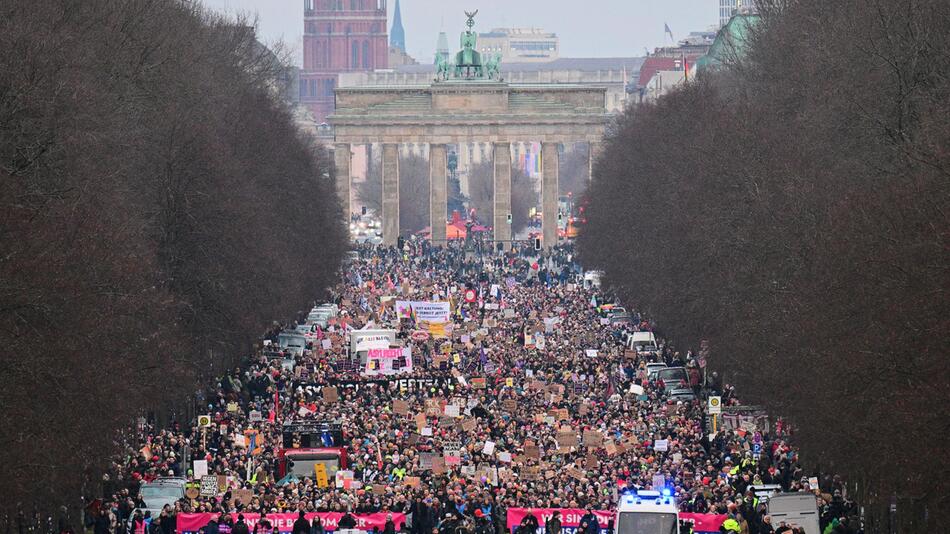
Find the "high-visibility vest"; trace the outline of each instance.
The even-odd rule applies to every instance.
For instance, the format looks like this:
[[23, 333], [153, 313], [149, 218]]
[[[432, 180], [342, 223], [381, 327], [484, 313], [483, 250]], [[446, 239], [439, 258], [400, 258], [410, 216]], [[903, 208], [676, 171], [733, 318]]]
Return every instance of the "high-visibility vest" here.
[[724, 521], [723, 526], [727, 531], [736, 532], [741, 532], [741, 528], [738, 522], [735, 519], [729, 518]]

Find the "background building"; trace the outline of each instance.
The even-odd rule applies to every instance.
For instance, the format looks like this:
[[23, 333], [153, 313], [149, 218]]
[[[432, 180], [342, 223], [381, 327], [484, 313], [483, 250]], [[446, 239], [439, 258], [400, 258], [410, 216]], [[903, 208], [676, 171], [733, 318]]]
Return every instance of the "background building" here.
[[406, 52], [405, 33], [402, 23], [401, 16], [400, 4], [399, 0], [396, 0], [395, 5], [394, 17], [392, 27], [390, 33], [390, 46], [400, 50], [404, 53]]
[[725, 26], [733, 15], [738, 14], [755, 14], [754, 0], [719, 0], [719, 28]]
[[323, 123], [334, 107], [334, 91], [338, 84], [339, 73], [388, 68], [390, 46], [386, 27], [387, 23], [386, 0], [304, 0], [303, 66], [300, 72], [299, 94], [301, 102], [308, 108], [318, 124]]
[[485, 58], [500, 52], [502, 56], [502, 63], [509, 62], [542, 62], [551, 61], [558, 58], [559, 50], [559, 41], [556, 34], [536, 28], [494, 28], [490, 32], [478, 34], [478, 49]]

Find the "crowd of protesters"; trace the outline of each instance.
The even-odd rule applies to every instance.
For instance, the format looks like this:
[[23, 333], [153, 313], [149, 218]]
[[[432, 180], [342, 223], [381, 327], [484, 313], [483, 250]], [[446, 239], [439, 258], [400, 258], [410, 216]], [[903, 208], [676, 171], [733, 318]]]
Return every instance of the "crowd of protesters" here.
[[[407, 242], [403, 248], [365, 248], [345, 268], [331, 298], [340, 308], [339, 316], [317, 332], [301, 356], [275, 351], [280, 327], [268, 333], [246, 365], [221, 378], [202, 398], [203, 411], [214, 419], [210, 428], [200, 429], [196, 420], [174, 422], [161, 428], [147, 420], [106, 483], [106, 496], [94, 522], [95, 534], [118, 534], [128, 528], [150, 534], [174, 534], [177, 513], [221, 512], [221, 520], [208, 525], [206, 534], [247, 534], [243, 515], [279, 512], [407, 513], [404, 529], [416, 534], [464, 530], [486, 534], [504, 533], [507, 508], [615, 509], [619, 491], [652, 488], [662, 480], [684, 512], [726, 514], [723, 530], [753, 534], [794, 531], [771, 520], [750, 486], [776, 483], [786, 491], [813, 491], [822, 504], [822, 525], [829, 533], [858, 532], [844, 485], [836, 478], [822, 477], [814, 488], [782, 426], [711, 430], [706, 418], [705, 396], [722, 395], [724, 405], [739, 404], [733, 389], [705, 372], [703, 357], [665, 341], [653, 352], [632, 350], [625, 342], [629, 332], [657, 329], [633, 310], [627, 322], [604, 320], [611, 297], [585, 281], [568, 245], [546, 252], [475, 253], [461, 246], [433, 247], [427, 242]], [[340, 425], [353, 478], [346, 488], [317, 483], [316, 477], [282, 477], [278, 466], [283, 422], [312, 420]], [[415, 365], [398, 378], [439, 378], [431, 387], [389, 388], [348, 358], [346, 332], [366, 327], [398, 329], [401, 342], [410, 349]], [[209, 473], [227, 477], [227, 491], [216, 496], [185, 498], [154, 516], [135, 511], [144, 506], [138, 492], [140, 485], [165, 475], [194, 479], [194, 460], [207, 460]], [[452, 302], [451, 322], [444, 336], [416, 336], [422, 325], [398, 316], [390, 298]], [[645, 365], [655, 361], [688, 369], [695, 400], [670, 401], [659, 384], [649, 379]], [[317, 519], [310, 525], [294, 523], [294, 534], [324, 534]], [[324, 399], [321, 388], [343, 384], [336, 399]], [[252, 429], [259, 434], [253, 451], [240, 436]], [[248, 503], [230, 498], [240, 488], [253, 491]], [[449, 447], [458, 451], [458, 461], [442, 462]], [[560, 532], [560, 522], [545, 525], [549, 534]], [[446, 417], [446, 405], [458, 406], [458, 415]], [[270, 528], [263, 520], [252, 527], [256, 533]], [[465, 290], [474, 290], [475, 302], [466, 302]], [[252, 423], [251, 412], [263, 414]]]

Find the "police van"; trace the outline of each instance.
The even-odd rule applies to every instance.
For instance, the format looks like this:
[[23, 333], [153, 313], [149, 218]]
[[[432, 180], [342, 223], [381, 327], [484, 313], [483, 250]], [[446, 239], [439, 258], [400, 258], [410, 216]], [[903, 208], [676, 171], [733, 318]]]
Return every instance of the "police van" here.
[[679, 526], [679, 512], [678, 507], [670, 489], [664, 487], [661, 491], [649, 490], [639, 490], [622, 493], [619, 498], [614, 534], [677, 534]]

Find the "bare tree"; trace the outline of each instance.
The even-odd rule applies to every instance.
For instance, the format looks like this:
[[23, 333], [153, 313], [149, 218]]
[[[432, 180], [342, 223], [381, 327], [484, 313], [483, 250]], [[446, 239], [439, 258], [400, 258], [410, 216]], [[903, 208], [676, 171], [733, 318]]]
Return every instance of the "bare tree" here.
[[327, 157], [297, 131], [285, 106], [276, 100], [280, 64], [256, 43], [246, 21], [229, 21], [207, 15], [194, 5], [171, 0], [63, 3], [13, 0], [0, 5], [0, 47], [13, 52], [0, 57], [0, 201], [0, 372], [9, 381], [0, 391], [0, 457], [8, 472], [0, 483], [0, 512], [16, 517], [17, 507], [54, 514], [64, 504], [76, 520], [81, 495], [98, 496], [100, 476], [116, 449], [119, 432], [147, 410], [160, 410], [188, 398], [198, 378], [238, 364], [260, 332], [274, 320], [289, 317], [321, 295], [336, 276], [336, 268], [346, 246], [342, 215], [329, 179]]
[[807, 461], [849, 475], [853, 492], [867, 507], [871, 532], [886, 531], [886, 512], [893, 495], [898, 499], [901, 532], [932, 532], [947, 521], [948, 460], [938, 454], [948, 422], [945, 411], [932, 409], [950, 401], [945, 383], [950, 371], [947, 349], [948, 214], [950, 210], [950, 78], [950, 4], [936, 0], [917, 2], [791, 0], [765, 3], [744, 57], [734, 56], [723, 69], [706, 75], [651, 105], [628, 110], [613, 130], [586, 197], [589, 206], [580, 240], [581, 255], [587, 267], [601, 267], [629, 304], [651, 314], [682, 343], [710, 340], [714, 364], [754, 402], [763, 402], [792, 420]]

